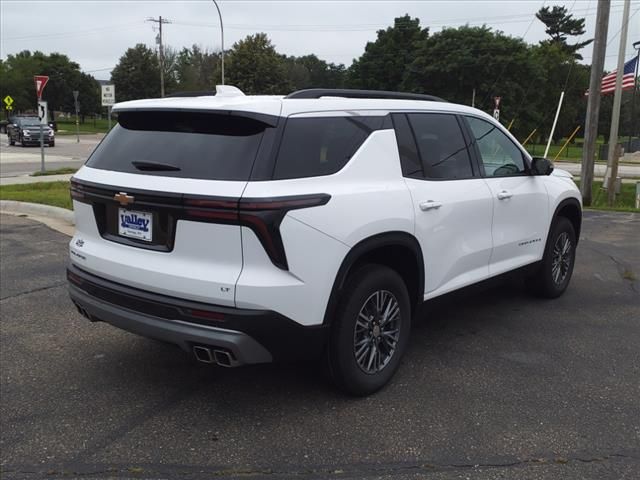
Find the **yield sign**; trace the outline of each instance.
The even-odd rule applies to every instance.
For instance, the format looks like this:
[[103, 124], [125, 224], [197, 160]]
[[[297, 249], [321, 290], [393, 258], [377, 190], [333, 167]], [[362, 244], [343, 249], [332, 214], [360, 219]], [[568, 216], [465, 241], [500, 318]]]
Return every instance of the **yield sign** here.
[[49, 77], [48, 76], [36, 75], [34, 78], [36, 89], [38, 99], [42, 98], [42, 94], [43, 90], [49, 79]]

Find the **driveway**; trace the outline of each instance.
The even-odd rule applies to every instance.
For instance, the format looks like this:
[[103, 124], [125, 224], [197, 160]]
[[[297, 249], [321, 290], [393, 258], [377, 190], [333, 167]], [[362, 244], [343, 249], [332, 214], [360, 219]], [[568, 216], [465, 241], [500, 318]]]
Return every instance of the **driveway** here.
[[640, 215], [586, 212], [573, 282], [564, 296], [552, 302], [529, 297], [518, 280], [497, 282], [431, 301], [418, 316], [410, 346], [396, 378], [379, 394], [358, 400], [334, 392], [318, 368], [307, 364], [269, 365], [232, 369], [197, 364], [178, 349], [82, 319], [68, 299], [65, 282], [68, 237], [22, 217], [0, 217], [1, 345], [0, 461], [2, 478], [128, 478], [393, 479], [431, 478], [436, 479], [637, 479], [640, 468]]
[[[80, 168], [104, 135], [100, 134], [90, 135], [81, 135], [79, 144], [74, 136], [57, 136], [55, 148], [45, 147], [45, 169], [50, 170], [61, 168]], [[22, 147], [19, 143], [11, 147], [8, 143], [7, 138], [4, 134], [0, 139], [0, 178], [13, 177], [27, 175], [40, 170], [41, 163], [41, 151], [39, 146]]]

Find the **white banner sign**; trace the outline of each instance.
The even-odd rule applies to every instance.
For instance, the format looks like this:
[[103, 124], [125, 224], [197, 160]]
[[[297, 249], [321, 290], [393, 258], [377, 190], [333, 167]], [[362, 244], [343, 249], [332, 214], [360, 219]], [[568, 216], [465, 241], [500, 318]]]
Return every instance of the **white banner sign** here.
[[101, 88], [102, 106], [111, 106], [115, 104], [115, 85], [102, 85]]
[[40, 122], [43, 126], [48, 124], [47, 120], [48, 116], [48, 105], [46, 101], [38, 101], [38, 115]]

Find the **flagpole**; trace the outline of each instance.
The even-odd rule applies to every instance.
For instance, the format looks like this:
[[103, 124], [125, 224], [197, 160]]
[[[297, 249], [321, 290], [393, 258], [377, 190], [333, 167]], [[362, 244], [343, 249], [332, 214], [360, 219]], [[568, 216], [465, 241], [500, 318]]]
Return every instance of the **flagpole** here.
[[632, 138], [636, 132], [634, 126], [635, 108], [636, 94], [636, 90], [638, 90], [638, 84], [637, 77], [640, 70], [640, 41], [633, 43], [633, 48], [637, 50], [635, 70], [634, 71], [634, 80], [632, 98], [632, 102], [630, 122], [631, 126], [629, 133], [627, 151], [630, 151], [631, 147]]
[[609, 138], [608, 163], [611, 168], [607, 187], [608, 203], [609, 207], [613, 207], [615, 200], [615, 186], [617, 178], [618, 168], [618, 139], [623, 77], [625, 60], [625, 50], [627, 39], [630, 5], [630, 0], [625, 0], [624, 5], [618, 57], [618, 62], [612, 113], [611, 126]]

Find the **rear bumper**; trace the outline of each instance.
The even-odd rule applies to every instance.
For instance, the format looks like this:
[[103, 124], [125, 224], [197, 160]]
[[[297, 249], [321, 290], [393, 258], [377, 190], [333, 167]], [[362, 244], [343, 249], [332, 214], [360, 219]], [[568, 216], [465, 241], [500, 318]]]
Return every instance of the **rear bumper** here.
[[71, 299], [83, 314], [93, 321], [103, 321], [129, 332], [175, 344], [190, 352], [194, 346], [204, 346], [231, 352], [235, 365], [271, 362], [275, 360], [308, 359], [318, 357], [323, 351], [326, 339], [326, 330], [324, 326], [305, 327], [275, 312], [262, 310], [236, 309], [180, 299], [137, 289], [101, 278], [70, 265], [67, 271]]

